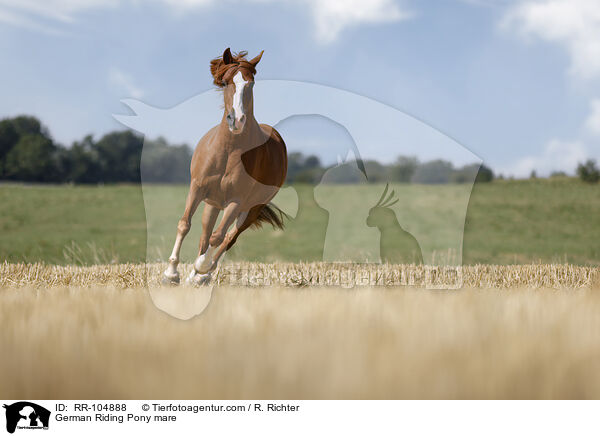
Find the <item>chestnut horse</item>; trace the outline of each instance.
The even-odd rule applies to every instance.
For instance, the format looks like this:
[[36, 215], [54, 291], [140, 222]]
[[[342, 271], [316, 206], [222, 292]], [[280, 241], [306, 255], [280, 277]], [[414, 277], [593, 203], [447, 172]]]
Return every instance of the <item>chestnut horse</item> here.
[[[220, 124], [209, 130], [199, 142], [194, 152], [191, 163], [191, 181], [184, 213], [178, 224], [176, 240], [164, 277], [164, 282], [179, 283], [179, 274], [177, 269], [182, 241], [190, 230], [192, 216], [201, 202], [205, 203], [202, 215], [202, 233], [199, 245], [199, 252], [189, 279], [191, 284], [203, 284], [208, 282], [223, 253], [233, 246], [240, 234], [250, 226], [259, 226], [266, 222], [283, 229], [283, 212], [270, 202], [285, 181], [287, 170], [287, 155], [285, 143], [279, 134], [273, 127], [256, 122], [253, 111], [253, 94], [254, 76], [263, 52], [251, 60], [246, 60], [246, 51], [233, 56], [228, 47], [221, 57], [211, 60], [210, 68], [214, 84], [223, 90], [224, 102], [224, 112]], [[215, 230], [216, 220], [221, 210], [224, 214]]]

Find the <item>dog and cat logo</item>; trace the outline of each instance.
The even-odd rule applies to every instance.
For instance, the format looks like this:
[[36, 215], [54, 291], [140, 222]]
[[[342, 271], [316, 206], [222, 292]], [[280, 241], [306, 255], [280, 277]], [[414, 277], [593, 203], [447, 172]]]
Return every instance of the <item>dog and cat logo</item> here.
[[10, 434], [14, 433], [16, 429], [25, 429], [29, 430], [36, 429], [48, 430], [51, 412], [45, 408], [32, 402], [22, 401], [7, 405], [2, 405], [6, 410], [6, 429]]

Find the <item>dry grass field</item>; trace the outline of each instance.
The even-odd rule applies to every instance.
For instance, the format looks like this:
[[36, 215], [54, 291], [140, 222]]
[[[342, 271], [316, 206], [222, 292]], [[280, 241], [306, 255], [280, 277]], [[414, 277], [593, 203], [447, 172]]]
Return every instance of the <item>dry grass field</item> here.
[[[5, 398], [64, 399], [87, 398], [139, 398], [218, 399], [273, 398], [281, 399], [352, 398], [600, 398], [600, 269], [565, 265], [471, 266], [463, 270], [464, 288], [457, 290], [426, 290], [418, 280], [426, 276], [413, 266], [327, 264], [225, 264], [219, 273], [210, 304], [202, 314], [188, 321], [176, 319], [155, 308], [149, 294], [155, 292], [192, 297], [203, 291], [189, 287], [160, 288], [155, 281], [163, 265], [118, 265], [83, 267], [14, 264], [0, 263], [0, 392]], [[327, 286], [326, 272], [336, 269], [352, 277], [376, 277], [375, 281], [352, 287]], [[414, 277], [409, 285], [391, 284], [385, 277], [402, 277]], [[273, 279], [269, 286], [261, 286], [267, 276]]]

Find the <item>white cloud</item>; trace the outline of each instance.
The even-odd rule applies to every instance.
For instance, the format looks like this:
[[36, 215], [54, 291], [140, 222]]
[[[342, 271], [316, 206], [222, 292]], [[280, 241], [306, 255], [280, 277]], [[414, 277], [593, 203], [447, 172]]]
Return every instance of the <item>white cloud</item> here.
[[[315, 38], [322, 43], [330, 43], [336, 40], [344, 29], [364, 24], [389, 23], [408, 19], [412, 14], [398, 3], [401, 0], [286, 0], [291, 4], [295, 4], [308, 9], [315, 27]], [[21, 27], [33, 29], [32, 20], [52, 20], [59, 24], [71, 23], [75, 21], [76, 14], [84, 10], [95, 9], [111, 8], [127, 2], [137, 3], [137, 0], [0, 0], [0, 20]], [[153, 0], [167, 6], [176, 12], [186, 11], [210, 7], [218, 2], [218, 0]], [[271, 2], [276, 0], [230, 0], [230, 3], [242, 3]]]
[[[506, 30], [514, 30], [524, 38], [534, 38], [560, 45], [565, 48], [571, 59], [570, 74], [582, 79], [600, 79], [600, 0], [517, 0], [508, 10], [501, 23], [501, 27]], [[566, 170], [572, 173], [579, 162], [591, 157], [583, 142], [584, 136], [580, 135], [580, 139], [573, 141], [550, 140], [541, 155], [524, 157], [505, 170], [507, 173], [520, 177], [527, 177], [534, 169], [541, 175], [546, 175], [555, 170]], [[594, 135], [600, 136], [600, 99], [593, 99], [591, 103], [591, 111], [585, 122], [585, 130]]]
[[209, 6], [217, 2], [214, 0], [157, 0], [163, 2], [175, 8], [180, 9], [192, 9], [201, 7]]
[[40, 32], [51, 34], [61, 34], [65, 32], [63, 32], [53, 27], [45, 25], [20, 14], [16, 14], [9, 11], [0, 8], [0, 22], [2, 22], [10, 25], [27, 29]]
[[528, 177], [534, 169], [539, 176], [546, 176], [555, 171], [565, 171], [569, 173], [573, 173], [578, 163], [583, 161], [589, 157], [584, 145], [580, 141], [567, 142], [554, 139], [547, 143], [546, 147], [540, 155], [534, 156], [528, 156], [520, 159], [513, 165], [501, 171], [505, 174], [512, 175], [516, 177]]
[[571, 72], [579, 77], [587, 79], [600, 77], [600, 1], [596, 0], [522, 0], [509, 9], [501, 24], [503, 28], [509, 30], [515, 30], [521, 35], [527, 37], [535, 37], [550, 42], [557, 43], [565, 47], [571, 57]]
[[24, 16], [29, 16], [33, 18], [37, 18], [48, 19], [66, 23], [74, 21], [74, 15], [79, 12], [90, 9], [104, 8], [113, 7], [119, 4], [119, 0], [46, 0], [42, 1], [36, 0], [0, 0], [0, 12], [10, 12]]
[[407, 19], [411, 17], [411, 13], [392, 0], [308, 0], [307, 2], [311, 10], [316, 28], [317, 36], [318, 40], [325, 43], [329, 43], [337, 39], [341, 32], [346, 28], [366, 23], [376, 23], [393, 22]]
[[137, 99], [142, 98], [144, 94], [143, 90], [135, 84], [133, 77], [117, 68], [112, 67], [109, 71], [108, 80], [109, 80], [109, 84], [116, 88], [119, 92], [124, 93], [123, 96], [130, 97]]
[[595, 99], [591, 101], [591, 110], [590, 114], [587, 119], [585, 125], [588, 131], [595, 135], [600, 136], [600, 99]]

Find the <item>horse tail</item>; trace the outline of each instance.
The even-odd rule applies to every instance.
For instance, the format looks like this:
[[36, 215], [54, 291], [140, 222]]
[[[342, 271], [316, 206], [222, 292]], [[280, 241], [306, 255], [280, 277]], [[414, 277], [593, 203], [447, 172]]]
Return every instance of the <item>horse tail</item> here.
[[288, 215], [273, 203], [268, 203], [262, 207], [257, 218], [255, 220], [251, 225], [256, 228], [262, 227], [263, 223], [267, 223], [272, 225], [275, 228], [282, 230], [284, 229], [284, 219], [289, 219], [289, 215]]
[[283, 229], [284, 227], [284, 219], [289, 219], [289, 215], [288, 215], [275, 205], [271, 203], [264, 205], [259, 205], [255, 206], [250, 210], [248, 215], [242, 226], [238, 229], [233, 238], [227, 246], [228, 251], [235, 243], [240, 234], [245, 230], [250, 227], [258, 228], [262, 227], [263, 223], [270, 223], [274, 228]]

